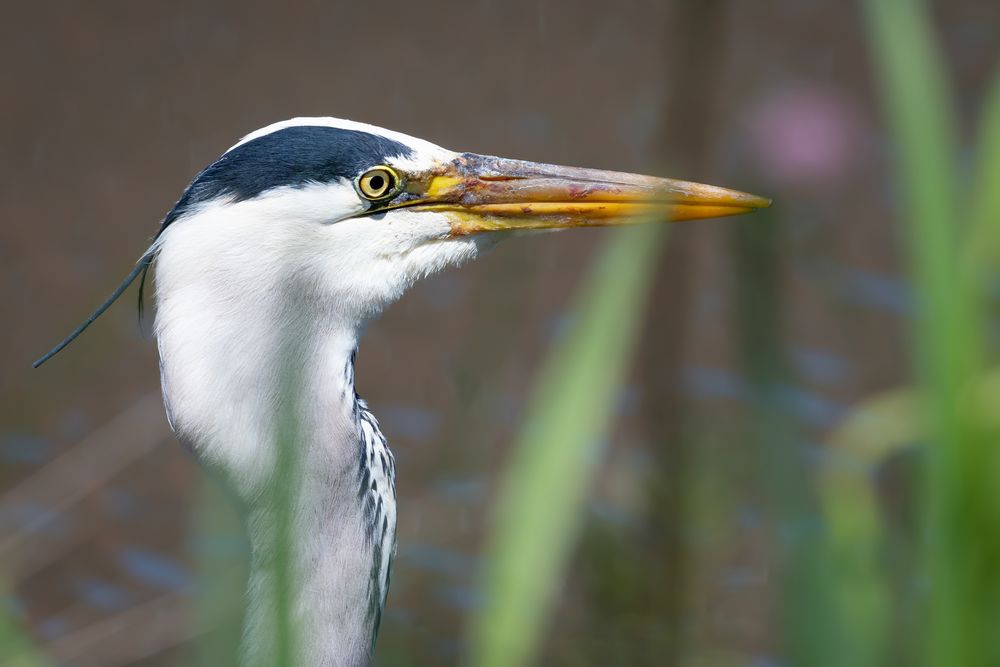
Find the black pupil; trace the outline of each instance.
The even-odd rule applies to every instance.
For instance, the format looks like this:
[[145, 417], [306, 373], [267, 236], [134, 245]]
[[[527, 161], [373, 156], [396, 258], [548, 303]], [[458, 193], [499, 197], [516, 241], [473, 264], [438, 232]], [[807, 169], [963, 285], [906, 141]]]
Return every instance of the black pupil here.
[[369, 182], [370, 186], [373, 191], [381, 191], [385, 184], [385, 180], [383, 176], [379, 175], [375, 175], [371, 177]]

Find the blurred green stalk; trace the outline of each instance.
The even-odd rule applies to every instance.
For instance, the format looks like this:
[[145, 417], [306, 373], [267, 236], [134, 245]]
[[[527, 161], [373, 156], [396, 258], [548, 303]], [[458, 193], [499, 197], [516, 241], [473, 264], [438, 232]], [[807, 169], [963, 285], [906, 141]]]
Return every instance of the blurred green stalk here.
[[198, 667], [225, 667], [238, 665], [239, 651], [247, 577], [247, 556], [240, 547], [246, 539], [235, 501], [223, 492], [220, 481], [202, 473], [200, 498], [195, 519], [194, 538], [198, 548], [199, 593], [195, 624], [204, 633], [194, 647], [195, 653], [194, 664]]
[[[836, 571], [838, 611], [850, 642], [864, 659], [851, 664], [878, 665], [886, 663], [889, 578], [880, 561], [887, 527], [881, 514], [873, 473], [892, 456], [928, 435], [917, 390], [906, 387], [871, 397], [851, 413], [829, 438], [829, 447], [839, 458], [837, 463], [820, 471], [820, 486]], [[982, 117], [977, 146], [979, 154], [974, 181], [968, 237], [961, 243], [961, 289], [974, 301], [969, 334], [974, 340], [973, 351], [985, 349], [986, 284], [994, 277], [1000, 256], [1000, 188], [995, 186], [1000, 182], [1000, 75], [993, 83]], [[974, 412], [971, 418], [977, 420], [977, 428], [995, 434], [1000, 433], [1000, 419], [994, 407], [1000, 402], [1000, 373], [994, 365], [988, 374], [980, 373], [972, 390], [964, 389], [962, 398]], [[985, 441], [978, 457], [984, 468], [998, 470], [994, 445]], [[993, 516], [989, 523], [995, 528], [1000, 495], [993, 493], [981, 500], [983, 509]], [[998, 573], [985, 573], [986, 590], [992, 590]]]
[[482, 577], [483, 605], [473, 622], [470, 651], [471, 664], [477, 667], [516, 667], [531, 663], [538, 652], [552, 598], [563, 582], [567, 562], [585, 514], [584, 503], [595, 469], [602, 459], [601, 441], [607, 433], [636, 336], [653, 267], [665, 229], [657, 224], [616, 231], [593, 265], [574, 301], [570, 329], [557, 343], [540, 374], [525, 423], [514, 449], [499, 494]]
[[968, 240], [964, 246], [963, 265], [969, 272], [967, 278], [973, 290], [973, 296], [977, 298], [977, 313], [986, 311], [985, 287], [997, 274], [997, 268], [1000, 264], [1000, 72], [997, 73], [990, 89], [982, 112], [977, 144], [979, 158], [977, 162], [970, 217], [971, 227]]
[[0, 615], [0, 663], [7, 667], [48, 667], [54, 663], [47, 659], [37, 650], [31, 637], [6, 610], [1, 610]]
[[[980, 204], [973, 204], [971, 211], [960, 206], [954, 123], [945, 76], [924, 4], [913, 0], [865, 0], [864, 5], [897, 150], [898, 170], [904, 205], [904, 228], [910, 269], [920, 300], [914, 334], [914, 355], [920, 386], [922, 430], [929, 438], [924, 467], [925, 568], [929, 582], [925, 655], [929, 665], [987, 665], [1000, 663], [1000, 635], [995, 631], [1000, 612], [1000, 517], [996, 500], [1000, 482], [1000, 461], [993, 438], [989, 438], [969, 393], [970, 382], [984, 361], [984, 318], [980, 296], [982, 272], [961, 267], [957, 235], [969, 213], [975, 215], [978, 231], [996, 223], [996, 197], [980, 184]], [[996, 174], [995, 117], [988, 120], [981, 162]]]
[[817, 522], [816, 496], [807, 476], [788, 473], [806, 466], [801, 436], [787, 409], [791, 379], [787, 348], [782, 336], [781, 225], [769, 210], [751, 222], [729, 226], [734, 262], [734, 324], [750, 400], [739, 443], [752, 452], [757, 484], [782, 552], [781, 567], [776, 584], [780, 609], [778, 619], [783, 653], [790, 664], [814, 667], [859, 666], [857, 645], [835, 640], [840, 630], [835, 609], [828, 603], [838, 590], [827, 574], [832, 556]]

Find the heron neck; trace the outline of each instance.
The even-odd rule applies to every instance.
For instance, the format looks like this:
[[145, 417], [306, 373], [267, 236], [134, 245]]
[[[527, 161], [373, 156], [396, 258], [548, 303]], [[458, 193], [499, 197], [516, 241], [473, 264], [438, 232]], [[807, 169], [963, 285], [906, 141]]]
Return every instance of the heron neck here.
[[[318, 326], [315, 321], [247, 316], [239, 322], [212, 317], [210, 310], [184, 321], [169, 319], [157, 324], [164, 395], [175, 430], [204, 463], [220, 471], [245, 504], [252, 556], [244, 639], [246, 665], [278, 665], [280, 654], [293, 645], [293, 665], [367, 665], [382, 608], [395, 527], [394, 497], [383, 469], [381, 486], [374, 483], [372, 429], [354, 389], [354, 353], [358, 332]], [[375, 522], [387, 524], [391, 518], [391, 529], [372, 534]], [[169, 301], [160, 310], [172, 315]]]

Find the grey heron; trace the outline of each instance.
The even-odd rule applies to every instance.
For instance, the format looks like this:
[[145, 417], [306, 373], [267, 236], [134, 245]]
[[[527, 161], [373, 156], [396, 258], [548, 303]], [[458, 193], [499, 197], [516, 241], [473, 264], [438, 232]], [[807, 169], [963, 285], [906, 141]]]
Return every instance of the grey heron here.
[[76, 337], [156, 262], [156, 335], [163, 398], [170, 427], [204, 464], [220, 471], [245, 506], [252, 555], [243, 654], [246, 664], [271, 664], [274, 659], [275, 556], [269, 536], [281, 520], [267, 491], [279, 462], [283, 411], [293, 411], [297, 467], [289, 514], [291, 579], [287, 605], [298, 631], [294, 665], [364, 665], [370, 661], [386, 597], [396, 540], [395, 468], [392, 455], [372, 413], [354, 390], [354, 358], [365, 325], [418, 279], [472, 259], [513, 231], [624, 224], [651, 218], [686, 220], [739, 214], [770, 205], [767, 199], [723, 188], [663, 178], [542, 164], [447, 150], [429, 142], [365, 124], [329, 118], [295, 118], [250, 133], [198, 174], [163, 220], [152, 243], [123, 282], [94, 314], [35, 365], [40, 365]]

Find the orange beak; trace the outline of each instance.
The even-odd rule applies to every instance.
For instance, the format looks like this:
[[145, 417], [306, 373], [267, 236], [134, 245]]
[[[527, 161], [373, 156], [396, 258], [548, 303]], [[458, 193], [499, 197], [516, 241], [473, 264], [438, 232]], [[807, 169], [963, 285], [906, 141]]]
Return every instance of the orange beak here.
[[404, 197], [389, 208], [411, 207], [423, 210], [447, 211], [452, 215], [452, 235], [494, 231], [602, 226], [610, 226], [657, 220], [680, 221], [744, 214], [771, 205], [769, 199], [725, 188], [671, 179], [608, 171], [542, 164], [467, 153], [431, 172], [408, 180]]

